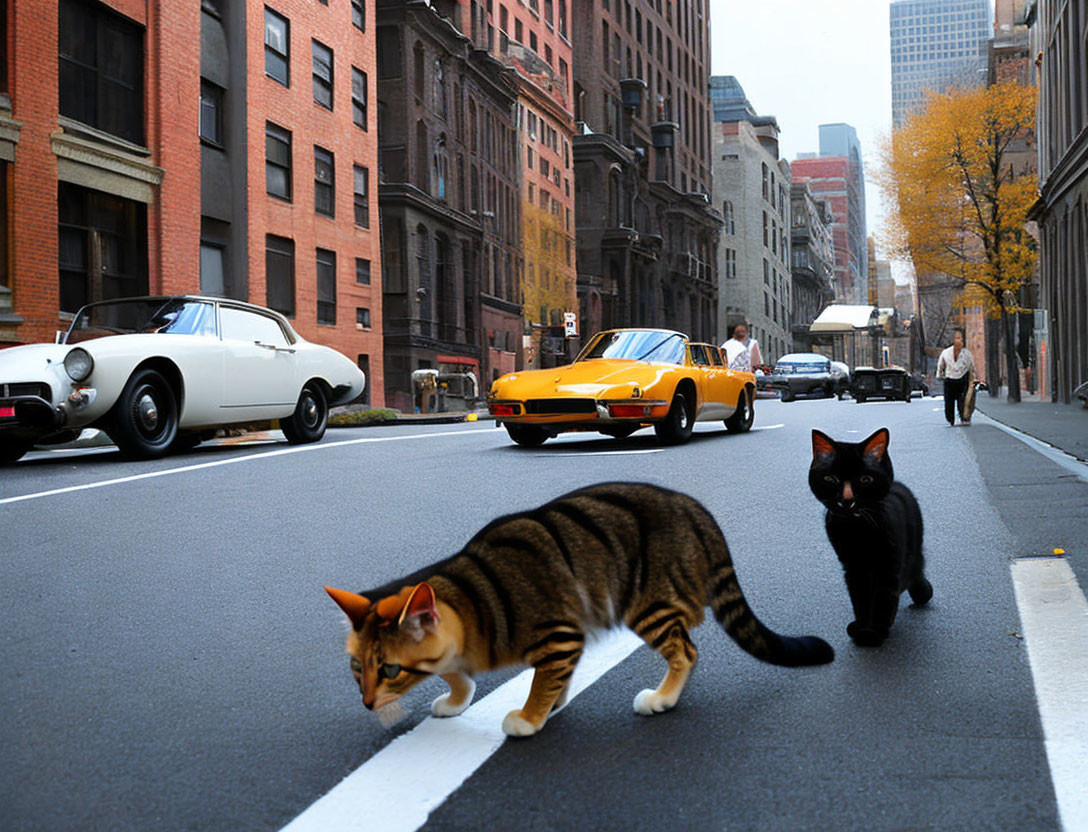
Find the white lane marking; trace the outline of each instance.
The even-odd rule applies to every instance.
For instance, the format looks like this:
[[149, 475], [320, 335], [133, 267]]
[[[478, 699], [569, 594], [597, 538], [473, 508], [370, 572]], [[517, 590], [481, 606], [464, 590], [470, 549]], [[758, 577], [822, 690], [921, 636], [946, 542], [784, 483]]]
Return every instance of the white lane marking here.
[[1084, 659], [1084, 646], [1088, 641], [1088, 604], [1067, 561], [1057, 558], [1029, 558], [1014, 561], [1011, 566], [1015, 591], [1037, 697], [1048, 759], [1062, 826], [1068, 831], [1088, 829], [1088, 789], [1084, 788], [1083, 776], [1088, 769], [1088, 663]]
[[579, 453], [546, 453], [539, 453], [535, 456], [544, 457], [598, 456], [611, 455], [620, 455], [651, 454], [664, 452], [663, 448], [655, 449], [637, 449], [606, 451], [590, 451]]
[[486, 433], [489, 429], [472, 428], [453, 431], [444, 431], [431, 433], [357, 439], [315, 444], [292, 446], [271, 451], [189, 465], [56, 489], [0, 499], [0, 505], [131, 482], [220, 466], [246, 462], [284, 455], [316, 451], [323, 449], [370, 443], [418, 439], [443, 436], [466, 436]]
[[1084, 481], [1088, 483], [1088, 465], [1076, 457], [1044, 441], [1009, 426], [988, 416], [980, 411], [975, 411], [974, 422], [990, 425], [1003, 431], [1019, 440], [1026, 445], [1054, 462], [1070, 471]]
[[783, 424], [774, 424], [776, 425], [758, 426], [750, 428], [750, 431], [770, 430], [782, 428], [786, 425]]
[[[413, 832], [426, 823], [428, 816], [506, 741], [500, 725], [508, 712], [524, 706], [534, 671], [527, 670], [499, 687], [457, 717], [442, 719], [429, 717], [412, 730], [379, 751], [286, 826], [284, 832], [318, 832], [380, 829], [384, 832]], [[572, 679], [568, 702], [645, 642], [628, 630], [618, 630], [588, 645]], [[617, 703], [618, 718], [637, 718], [631, 711], [630, 704], [626, 701]]]

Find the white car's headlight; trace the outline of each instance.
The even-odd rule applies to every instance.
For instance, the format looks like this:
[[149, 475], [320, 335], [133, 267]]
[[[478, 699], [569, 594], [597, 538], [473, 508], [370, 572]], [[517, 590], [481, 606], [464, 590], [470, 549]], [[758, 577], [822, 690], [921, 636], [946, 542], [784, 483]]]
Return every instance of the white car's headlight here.
[[84, 348], [76, 347], [68, 352], [64, 359], [64, 367], [69, 376], [76, 382], [81, 382], [88, 378], [93, 370], [94, 364], [92, 357]]

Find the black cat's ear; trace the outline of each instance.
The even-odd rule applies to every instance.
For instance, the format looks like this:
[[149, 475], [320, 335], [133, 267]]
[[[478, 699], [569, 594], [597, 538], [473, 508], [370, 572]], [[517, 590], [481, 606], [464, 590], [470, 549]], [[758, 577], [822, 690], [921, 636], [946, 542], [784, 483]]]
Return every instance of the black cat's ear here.
[[863, 455], [877, 462], [883, 462], [886, 456], [889, 439], [889, 432], [887, 428], [882, 428], [873, 434], [863, 442]]
[[813, 454], [814, 458], [825, 457], [830, 457], [835, 455], [835, 449], [833, 440], [825, 434], [818, 430], [813, 429], [812, 434], [812, 440]]

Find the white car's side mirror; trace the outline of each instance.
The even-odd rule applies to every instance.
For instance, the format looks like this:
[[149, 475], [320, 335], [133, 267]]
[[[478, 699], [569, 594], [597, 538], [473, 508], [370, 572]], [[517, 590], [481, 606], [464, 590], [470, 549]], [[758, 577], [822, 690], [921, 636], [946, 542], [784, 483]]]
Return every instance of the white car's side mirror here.
[[55, 337], [54, 344], [63, 344], [66, 335], [66, 331], [58, 330], [55, 333]]

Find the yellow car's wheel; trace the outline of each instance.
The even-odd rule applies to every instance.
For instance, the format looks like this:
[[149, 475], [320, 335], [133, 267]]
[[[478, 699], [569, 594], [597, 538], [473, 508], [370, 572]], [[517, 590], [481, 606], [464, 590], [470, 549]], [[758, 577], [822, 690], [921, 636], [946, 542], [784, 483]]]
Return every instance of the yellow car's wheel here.
[[689, 403], [684, 393], [677, 392], [674, 396], [669, 412], [665, 419], [654, 425], [655, 432], [659, 440], [664, 444], [672, 445], [686, 443], [690, 438], [693, 430], [694, 422], [693, 414], [694, 408], [694, 402]]
[[754, 422], [754, 407], [751, 390], [746, 389], [739, 395], [737, 408], [732, 416], [724, 421], [727, 431], [731, 433], [740, 433], [748, 431]]
[[548, 432], [542, 428], [535, 425], [513, 424], [507, 423], [505, 426], [510, 438], [517, 444], [524, 447], [537, 447], [543, 444], [549, 437]]

